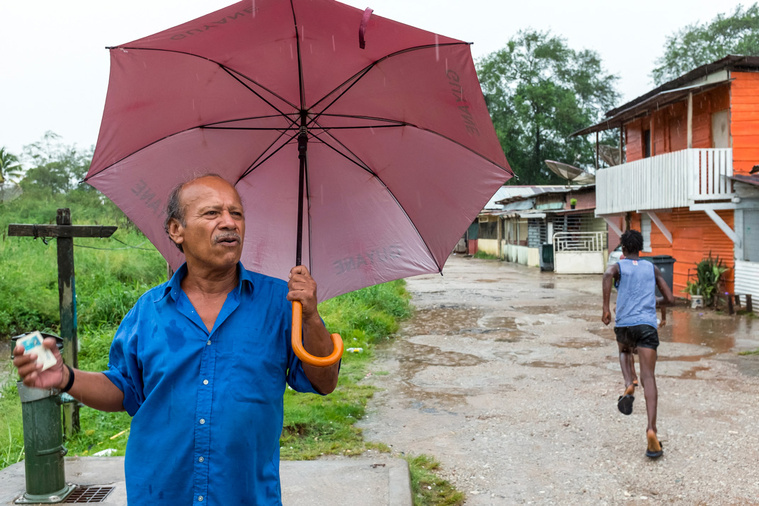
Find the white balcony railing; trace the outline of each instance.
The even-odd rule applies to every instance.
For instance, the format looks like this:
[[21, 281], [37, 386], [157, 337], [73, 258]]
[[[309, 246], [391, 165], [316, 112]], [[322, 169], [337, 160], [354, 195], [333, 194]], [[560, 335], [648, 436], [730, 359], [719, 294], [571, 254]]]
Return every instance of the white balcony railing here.
[[600, 215], [620, 213], [630, 211], [664, 209], [689, 206], [695, 203], [729, 199], [733, 196], [732, 182], [729, 178], [732, 174], [732, 149], [687, 149], [680, 151], [663, 154], [600, 170], [596, 174], [596, 213]]

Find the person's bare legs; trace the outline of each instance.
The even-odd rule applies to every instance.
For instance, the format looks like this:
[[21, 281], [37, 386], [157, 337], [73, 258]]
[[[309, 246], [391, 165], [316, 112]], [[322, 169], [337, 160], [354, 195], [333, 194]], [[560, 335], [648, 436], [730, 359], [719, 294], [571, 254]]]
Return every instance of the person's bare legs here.
[[635, 368], [635, 364], [634, 355], [637, 354], [637, 349], [633, 348], [631, 353], [628, 354], [628, 355], [630, 359], [630, 364], [632, 376], [632, 383], [634, 387], [638, 387], [638, 378], [636, 374]]
[[648, 419], [647, 434], [648, 449], [650, 453], [656, 453], [661, 452], [661, 446], [657, 437], [657, 426], [656, 428], [657, 414], [658, 392], [655, 377], [655, 368], [657, 356], [656, 349], [638, 347], [638, 352], [640, 364], [640, 374], [645, 396], [647, 413]]
[[624, 395], [633, 395], [635, 386], [636, 379], [634, 364], [633, 350], [629, 345], [617, 342], [619, 350], [619, 360], [624, 380], [625, 388]]

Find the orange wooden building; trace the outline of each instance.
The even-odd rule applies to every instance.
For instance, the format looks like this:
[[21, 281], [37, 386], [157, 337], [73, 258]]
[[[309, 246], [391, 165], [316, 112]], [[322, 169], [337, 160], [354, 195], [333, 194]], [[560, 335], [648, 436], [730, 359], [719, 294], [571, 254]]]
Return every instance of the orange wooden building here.
[[581, 135], [606, 131], [618, 138], [621, 164], [598, 170], [596, 176], [596, 214], [604, 218], [616, 234], [628, 228], [640, 229], [645, 239], [644, 255], [668, 255], [674, 258], [673, 293], [685, 298], [683, 291], [689, 278], [694, 280], [696, 263], [709, 255], [718, 256], [729, 269], [725, 289], [732, 293], [750, 293], [759, 299], [759, 186], [740, 192], [759, 182], [759, 174], [751, 175], [752, 169], [759, 164], [759, 57], [730, 56], [698, 68], [606, 113], [604, 121], [575, 133]]

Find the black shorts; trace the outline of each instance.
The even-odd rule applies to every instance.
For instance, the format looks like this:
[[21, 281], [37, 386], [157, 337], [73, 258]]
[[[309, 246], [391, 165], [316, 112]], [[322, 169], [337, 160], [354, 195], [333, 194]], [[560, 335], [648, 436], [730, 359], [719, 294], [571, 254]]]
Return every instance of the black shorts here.
[[616, 341], [622, 344], [634, 348], [641, 347], [656, 350], [659, 345], [659, 341], [657, 329], [649, 325], [639, 325], [627, 327], [615, 327]]

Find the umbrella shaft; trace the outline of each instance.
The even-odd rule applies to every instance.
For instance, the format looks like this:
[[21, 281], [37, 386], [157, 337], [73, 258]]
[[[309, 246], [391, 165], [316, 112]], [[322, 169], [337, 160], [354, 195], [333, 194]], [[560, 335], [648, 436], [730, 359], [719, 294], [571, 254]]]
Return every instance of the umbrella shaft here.
[[302, 265], [303, 231], [304, 203], [303, 205], [305, 186], [305, 179], [307, 159], [306, 155], [308, 138], [306, 131], [305, 126], [301, 126], [301, 131], [298, 137], [299, 177], [298, 212], [297, 228], [296, 251], [296, 266]]

